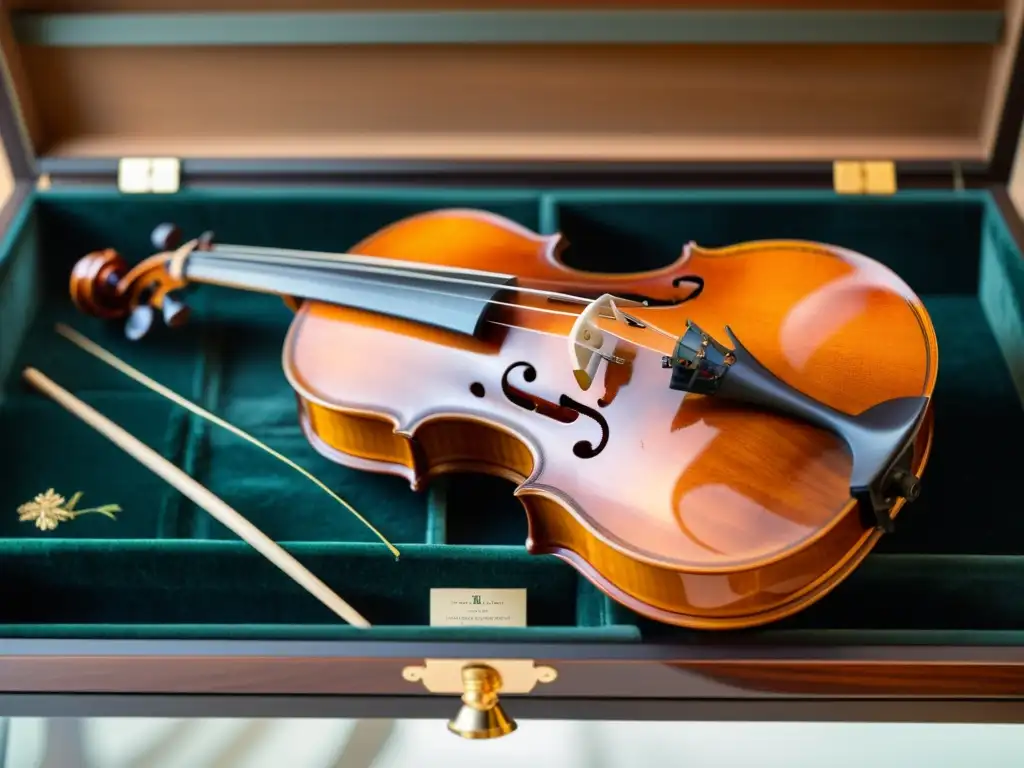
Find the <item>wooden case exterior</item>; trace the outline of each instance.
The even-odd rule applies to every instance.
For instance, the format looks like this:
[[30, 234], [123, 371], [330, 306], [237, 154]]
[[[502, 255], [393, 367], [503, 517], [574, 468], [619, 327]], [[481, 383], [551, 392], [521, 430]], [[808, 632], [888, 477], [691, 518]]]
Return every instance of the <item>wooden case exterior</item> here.
[[[366, 642], [93, 640], [7, 640], [0, 643], [0, 713], [6, 716], [334, 717], [450, 718], [459, 706], [457, 689], [432, 690], [422, 681], [410, 681], [407, 670], [434, 661], [481, 660], [502, 668], [550, 666], [557, 672], [556, 680], [502, 696], [509, 714], [519, 719], [880, 721], [1024, 722], [1024, 648], [975, 646], [965, 637], [948, 645], [752, 645], [720, 640], [684, 645], [648, 643], [626, 645]], [[183, 184], [209, 187], [240, 180], [254, 184], [474, 184], [542, 184], [662, 186], [833, 188], [832, 162], [596, 162], [371, 159], [185, 158], [182, 163]], [[899, 188], [985, 187], [991, 190], [1019, 248], [1024, 251], [1024, 169], [1019, 168], [1018, 136], [1024, 112], [1024, 57], [1016, 56], [990, 161], [976, 163], [939, 160], [896, 162]], [[115, 158], [56, 159], [34, 156], [20, 125], [10, 80], [0, 94], [0, 127], [9, 167], [8, 197], [0, 216], [1, 237], [43, 174], [53, 183], [115, 184], [118, 166]]]

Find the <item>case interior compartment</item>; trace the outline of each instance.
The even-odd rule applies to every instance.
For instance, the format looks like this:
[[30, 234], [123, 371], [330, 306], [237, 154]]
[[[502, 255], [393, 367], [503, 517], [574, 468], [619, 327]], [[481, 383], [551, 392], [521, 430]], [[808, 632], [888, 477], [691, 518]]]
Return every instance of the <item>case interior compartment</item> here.
[[[1024, 428], [1024, 264], [992, 199], [984, 192], [908, 192], [880, 198], [798, 192], [458, 190], [282, 190], [224, 189], [140, 197], [95, 190], [37, 192], [0, 252], [0, 359], [5, 375], [1, 418], [3, 482], [0, 486], [0, 636], [343, 637], [356, 633], [202, 511], [60, 407], [20, 384], [21, 366], [33, 365], [179, 464], [292, 552], [370, 620], [376, 637], [443, 637], [453, 630], [427, 627], [430, 587], [525, 587], [528, 591], [529, 629], [457, 629], [457, 637], [624, 641], [670, 636], [699, 642], [706, 635], [646, 622], [608, 600], [563, 562], [525, 553], [526, 519], [508, 481], [453, 475], [415, 494], [402, 479], [347, 470], [317, 455], [300, 434], [295, 399], [281, 369], [281, 346], [292, 313], [275, 297], [203, 286], [191, 295], [192, 320], [182, 329], [158, 328], [139, 343], [126, 341], [121, 325], [79, 315], [68, 299], [68, 276], [75, 261], [90, 250], [114, 246], [133, 263], [149, 253], [149, 232], [162, 221], [174, 221], [189, 235], [211, 228], [222, 241], [339, 251], [395, 219], [439, 207], [474, 207], [493, 211], [541, 232], [563, 231], [570, 242], [565, 260], [576, 267], [607, 271], [661, 266], [674, 260], [687, 240], [713, 247], [756, 238], [803, 238], [840, 244], [871, 256], [894, 269], [922, 296], [937, 329], [941, 365], [935, 399], [936, 436], [921, 498], [901, 512], [895, 528], [852, 576], [818, 604], [783, 622], [742, 634], [759, 643], [803, 635], [825, 643], [840, 629], [887, 643], [908, 630], [915, 642], [943, 642], [943, 630], [970, 630], [985, 642], [1006, 642], [1024, 632], [1024, 602], [1015, 596], [1024, 574], [1024, 522], [1013, 482], [1018, 462], [1004, 444]], [[219, 414], [309, 469], [359, 509], [402, 550], [398, 562], [365, 528], [306, 479], [246, 442], [184, 411], [76, 348], [52, 331], [57, 321], [71, 325], [155, 379]], [[50, 487], [66, 495], [84, 491], [83, 504], [117, 503], [125, 507], [117, 522], [91, 515], [45, 533], [17, 520], [16, 507]]]

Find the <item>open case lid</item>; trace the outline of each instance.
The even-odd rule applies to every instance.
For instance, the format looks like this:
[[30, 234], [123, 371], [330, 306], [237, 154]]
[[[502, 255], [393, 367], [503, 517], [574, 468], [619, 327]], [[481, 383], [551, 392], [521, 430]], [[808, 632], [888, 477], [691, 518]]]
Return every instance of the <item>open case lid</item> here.
[[122, 157], [180, 158], [183, 182], [402, 176], [450, 180], [468, 176], [639, 173], [707, 181], [832, 182], [835, 160], [894, 162], [902, 184], [1008, 183], [1024, 113], [1024, 68], [1019, 63], [1023, 0], [535, 0], [17, 0], [7, 3], [0, 32], [8, 103], [0, 105], [0, 127], [15, 178], [114, 180]]

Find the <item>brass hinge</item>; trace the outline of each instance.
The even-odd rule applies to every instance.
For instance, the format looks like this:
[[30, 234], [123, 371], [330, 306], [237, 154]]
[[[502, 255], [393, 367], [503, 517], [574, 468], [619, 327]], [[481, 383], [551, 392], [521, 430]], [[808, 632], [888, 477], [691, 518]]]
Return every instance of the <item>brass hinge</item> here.
[[833, 165], [833, 180], [834, 190], [840, 194], [869, 194], [873, 195], [894, 194], [897, 190], [897, 182], [895, 164], [891, 161], [836, 161]]
[[118, 190], [123, 193], [135, 193], [172, 194], [180, 189], [180, 161], [176, 158], [122, 158], [119, 163], [118, 174]]

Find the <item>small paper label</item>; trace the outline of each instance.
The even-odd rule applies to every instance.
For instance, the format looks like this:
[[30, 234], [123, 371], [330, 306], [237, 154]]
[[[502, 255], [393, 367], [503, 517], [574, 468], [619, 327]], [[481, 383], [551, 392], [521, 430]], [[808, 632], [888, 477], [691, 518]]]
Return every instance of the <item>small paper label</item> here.
[[430, 626], [527, 626], [526, 603], [526, 589], [500, 589], [436, 588], [430, 590]]

